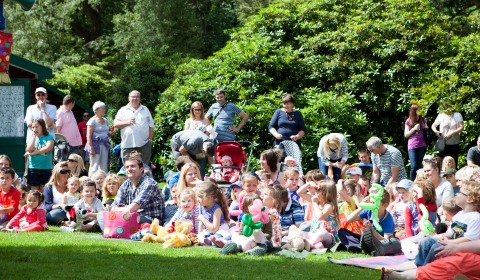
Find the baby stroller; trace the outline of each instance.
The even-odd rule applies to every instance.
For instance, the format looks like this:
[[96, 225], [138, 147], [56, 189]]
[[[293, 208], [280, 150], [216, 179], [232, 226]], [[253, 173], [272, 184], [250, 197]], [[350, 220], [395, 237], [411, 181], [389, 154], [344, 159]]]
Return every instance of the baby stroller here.
[[70, 155], [70, 147], [65, 136], [61, 134], [57, 133], [55, 135], [55, 142], [53, 159], [54, 163], [55, 164], [62, 161], [66, 161], [67, 160], [69, 155]]
[[[229, 168], [233, 169], [239, 173], [240, 179], [242, 174], [242, 173], [247, 171], [249, 166], [249, 161], [247, 161], [247, 157], [246, 152], [244, 149], [249, 148], [252, 146], [251, 142], [245, 141], [240, 142], [232, 141], [226, 141], [217, 144], [215, 148], [215, 157], [216, 163], [212, 168], [212, 173], [214, 173], [217, 183], [220, 187], [224, 189], [225, 193], [228, 198], [230, 197], [230, 188], [231, 182], [222, 180], [222, 176], [221, 171], [224, 168]], [[220, 164], [224, 156], [228, 156], [231, 157], [233, 163], [232, 166], [221, 166]], [[250, 148], [250, 156], [252, 152]]]

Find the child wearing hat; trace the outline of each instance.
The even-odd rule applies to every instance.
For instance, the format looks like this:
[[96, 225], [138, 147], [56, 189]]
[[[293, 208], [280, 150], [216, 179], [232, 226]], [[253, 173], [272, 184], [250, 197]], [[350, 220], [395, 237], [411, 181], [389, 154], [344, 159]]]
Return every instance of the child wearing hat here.
[[455, 195], [459, 192], [460, 188], [457, 184], [457, 181], [455, 177], [455, 174], [457, 170], [454, 168], [449, 168], [445, 171], [441, 172], [441, 176], [445, 178], [452, 186], [453, 187], [454, 195]]
[[358, 181], [362, 175], [362, 170], [358, 167], [352, 167], [348, 169], [347, 168], [346, 174], [348, 177], [348, 179], [352, 179], [358, 182]]
[[403, 179], [397, 184], [396, 189], [398, 197], [398, 202], [394, 206], [392, 212], [392, 217], [393, 215], [395, 225], [394, 236], [398, 238], [403, 238], [417, 234], [419, 230], [419, 213], [418, 208], [412, 200], [410, 194], [410, 189], [413, 183], [412, 181], [407, 179]]
[[227, 182], [233, 183], [239, 181], [240, 177], [239, 170], [235, 169], [230, 166], [234, 166], [233, 161], [231, 157], [227, 155], [226, 155], [221, 158], [221, 166], [225, 166], [227, 168], [221, 168], [220, 170], [220, 174], [216, 173], [215, 169], [210, 176], [210, 178], [216, 179], [218, 181], [229, 181]]

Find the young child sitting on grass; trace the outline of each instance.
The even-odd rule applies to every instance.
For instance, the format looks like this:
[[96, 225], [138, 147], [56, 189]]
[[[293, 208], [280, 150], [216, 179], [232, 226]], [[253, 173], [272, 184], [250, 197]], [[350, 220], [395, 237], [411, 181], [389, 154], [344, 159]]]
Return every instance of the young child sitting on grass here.
[[353, 197], [355, 193], [356, 187], [358, 185], [355, 180], [346, 180], [340, 179], [337, 183], [337, 188], [338, 198], [337, 200], [339, 212], [339, 220], [340, 218], [339, 228], [344, 228], [352, 232], [359, 234], [363, 234], [363, 222], [358, 220], [353, 222], [348, 222], [347, 219], [348, 216], [357, 209], [356, 202]]
[[199, 219], [198, 219], [200, 207], [196, 202], [196, 194], [191, 188], [187, 188], [180, 193], [179, 197], [179, 201], [180, 207], [170, 221], [166, 226], [171, 226], [175, 221], [180, 220], [186, 220], [191, 221], [193, 225], [193, 229], [192, 229], [195, 234], [198, 234], [198, 225]]
[[106, 177], [106, 173], [102, 170], [97, 170], [92, 176], [91, 180], [92, 180], [95, 182], [96, 186], [96, 197], [102, 200], [103, 197], [102, 190], [103, 183]]
[[[347, 217], [347, 222], [363, 221], [364, 231], [362, 235], [355, 233], [343, 228], [340, 229], [338, 233], [339, 238], [344, 246], [346, 247], [349, 252], [359, 253], [363, 250], [365, 254], [369, 255], [373, 253], [376, 254], [378, 249], [382, 249], [378, 241], [386, 240], [393, 235], [394, 229], [394, 222], [392, 216], [386, 209], [390, 203], [390, 195], [388, 192], [384, 192], [381, 199], [378, 211], [378, 224], [382, 227], [382, 231], [378, 231], [373, 223], [373, 214], [372, 210], [363, 210], [362, 208], [358, 208]], [[368, 202], [371, 197], [366, 197], [363, 202]], [[364, 243], [369, 240], [368, 244]], [[360, 243], [362, 239], [363, 243]], [[380, 248], [376, 248], [377, 245]]]
[[298, 188], [299, 190], [299, 172], [296, 168], [289, 167], [284, 173], [284, 180], [285, 182], [284, 187], [287, 189], [291, 199], [299, 202], [300, 198], [300, 197], [297, 193]]
[[20, 193], [13, 185], [15, 173], [13, 169], [9, 167], [5, 167], [0, 170], [0, 182], [1, 186], [0, 199], [0, 226], [3, 227], [16, 215], [18, 211], [18, 207], [20, 199]]
[[26, 205], [23, 206], [20, 212], [16, 214], [14, 218], [7, 224], [5, 230], [13, 232], [24, 232], [43, 231], [48, 229], [46, 218], [46, 213], [44, 208], [42, 204], [44, 199], [43, 194], [36, 190], [29, 192], [26, 198]]
[[[403, 179], [396, 185], [397, 197], [397, 201], [394, 205], [391, 213], [394, 219], [395, 227], [394, 236], [399, 239], [416, 235], [419, 231], [419, 212], [417, 206], [411, 201], [410, 194], [410, 187], [412, 186], [413, 182], [407, 179]], [[406, 219], [409, 219], [407, 229], [406, 223], [407, 225]]]
[[177, 213], [178, 207], [178, 200], [179, 194], [177, 194], [177, 185], [176, 183], [170, 188], [169, 193], [169, 200], [165, 202], [164, 215], [164, 226], [166, 226], [170, 225], [171, 220], [176, 213]]
[[80, 182], [78, 178], [78, 177], [73, 176], [75, 177], [70, 177], [67, 181], [67, 192], [64, 194], [63, 199], [61, 206], [61, 207], [67, 214], [69, 221], [63, 222], [64, 225], [69, 225], [73, 220], [72, 216], [74, 216], [75, 215], [69, 213], [74, 206], [76, 202], [80, 200], [81, 195], [77, 192], [80, 186]]
[[102, 185], [103, 200], [102, 201], [103, 204], [105, 209], [108, 210], [112, 207], [111, 206], [115, 199], [117, 193], [119, 189], [123, 182], [121, 178], [118, 175], [114, 174], [109, 174], [105, 179]]
[[97, 221], [97, 214], [103, 212], [104, 210], [101, 200], [96, 197], [96, 185], [94, 181], [89, 181], [82, 186], [82, 199], [75, 203], [74, 207], [76, 215], [76, 222], [75, 227], [66, 227], [64, 226], [60, 227], [60, 231], [72, 232], [76, 230], [92, 232], [101, 232], [100, 228]]
[[[220, 254], [226, 254], [235, 253], [238, 251], [242, 251], [249, 255], [262, 256], [267, 252], [266, 241], [271, 239], [272, 231], [272, 225], [270, 221], [266, 224], [264, 224], [260, 230], [254, 230], [253, 234], [248, 237], [243, 234], [243, 230], [245, 226], [241, 220], [238, 233], [233, 233], [231, 240], [233, 241], [226, 244], [224, 240], [214, 238], [214, 242], [218, 247], [223, 248]], [[255, 200], [261, 198], [255, 193], [250, 193], [245, 196], [243, 203], [243, 214], [250, 214], [249, 207], [252, 206]]]

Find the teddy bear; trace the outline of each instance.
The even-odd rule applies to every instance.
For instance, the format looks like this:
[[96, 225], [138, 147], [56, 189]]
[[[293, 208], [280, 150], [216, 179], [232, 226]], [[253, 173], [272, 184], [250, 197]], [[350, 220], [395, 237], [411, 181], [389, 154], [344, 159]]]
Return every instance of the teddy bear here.
[[163, 248], [174, 248], [191, 246], [192, 243], [188, 235], [192, 230], [194, 224], [190, 221], [183, 221], [179, 220], [174, 222], [174, 227], [175, 231], [165, 236]]
[[164, 243], [163, 246], [164, 248], [183, 247], [190, 246], [192, 243], [188, 235], [191, 231], [193, 227], [193, 223], [190, 221], [183, 221], [179, 220], [174, 222], [171, 226], [167, 227], [163, 227], [159, 226], [159, 222], [156, 218], [152, 223], [150, 227], [150, 231], [155, 234], [147, 233], [142, 237], [142, 242]]
[[291, 225], [287, 236], [287, 243], [281, 247], [283, 248], [281, 249], [287, 249], [291, 250], [300, 251], [305, 250], [310, 251], [310, 243], [303, 237], [303, 233], [301, 229], [294, 225]]

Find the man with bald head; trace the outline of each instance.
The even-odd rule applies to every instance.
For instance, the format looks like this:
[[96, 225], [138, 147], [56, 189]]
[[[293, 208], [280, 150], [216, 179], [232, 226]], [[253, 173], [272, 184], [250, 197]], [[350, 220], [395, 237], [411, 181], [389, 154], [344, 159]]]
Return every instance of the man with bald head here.
[[154, 121], [148, 108], [140, 104], [141, 98], [140, 91], [134, 90], [129, 93], [129, 103], [118, 111], [114, 121], [115, 128], [121, 129], [121, 155], [122, 159], [132, 151], [136, 150], [142, 153], [142, 161], [148, 165], [150, 163], [153, 135], [154, 137]]

